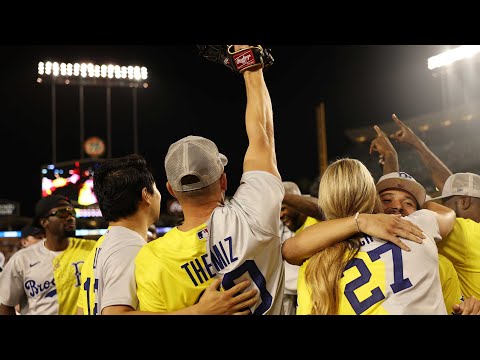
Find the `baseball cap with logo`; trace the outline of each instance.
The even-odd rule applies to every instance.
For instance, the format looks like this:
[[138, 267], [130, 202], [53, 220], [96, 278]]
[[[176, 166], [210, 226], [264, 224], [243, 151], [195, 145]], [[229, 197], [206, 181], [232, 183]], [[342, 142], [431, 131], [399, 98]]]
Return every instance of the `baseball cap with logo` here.
[[424, 187], [419, 183], [410, 175], [404, 172], [394, 172], [381, 176], [376, 185], [377, 190], [379, 194], [384, 191], [389, 189], [393, 189], [402, 190], [407, 192], [414, 196], [417, 202], [419, 207], [422, 206], [425, 201], [426, 197], [426, 191]]
[[454, 196], [468, 196], [480, 198], [480, 176], [476, 174], [472, 173], [457, 173], [449, 176], [445, 183], [443, 188], [442, 195], [434, 198], [432, 200], [442, 199], [447, 197]]
[[[228, 160], [225, 155], [219, 153], [217, 146], [211, 140], [198, 136], [191, 135], [183, 138], [172, 144], [169, 148], [164, 162], [167, 179], [171, 186], [175, 191], [184, 192], [200, 189], [208, 186], [220, 178], [224, 171], [224, 166], [228, 164]], [[182, 179], [189, 175], [196, 177], [197, 181], [190, 183], [182, 183]]]

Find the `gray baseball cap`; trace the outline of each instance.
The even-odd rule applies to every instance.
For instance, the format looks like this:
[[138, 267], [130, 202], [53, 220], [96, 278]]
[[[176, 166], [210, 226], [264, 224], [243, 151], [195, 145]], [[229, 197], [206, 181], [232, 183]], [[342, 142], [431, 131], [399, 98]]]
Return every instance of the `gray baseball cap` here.
[[476, 174], [472, 173], [456, 173], [449, 176], [446, 181], [444, 185], [443, 190], [441, 195], [432, 199], [433, 200], [441, 199], [452, 196], [468, 196], [480, 198], [480, 176]]
[[[167, 179], [171, 186], [175, 191], [184, 192], [197, 190], [208, 186], [220, 178], [224, 171], [224, 167], [228, 162], [227, 157], [219, 152], [217, 147], [214, 142], [203, 137], [189, 135], [170, 145], [164, 162]], [[182, 184], [182, 179], [189, 175], [197, 177], [199, 181], [192, 183]]]

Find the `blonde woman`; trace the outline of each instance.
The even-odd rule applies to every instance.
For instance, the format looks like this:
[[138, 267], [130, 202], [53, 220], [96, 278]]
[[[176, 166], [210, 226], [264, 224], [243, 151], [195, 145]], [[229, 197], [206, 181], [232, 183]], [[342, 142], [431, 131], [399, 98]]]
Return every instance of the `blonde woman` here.
[[[327, 220], [340, 219], [351, 222], [357, 233], [345, 240], [332, 245], [322, 238], [328, 238], [312, 226], [301, 233], [306, 238], [294, 237], [288, 240], [289, 251], [295, 248], [295, 242], [299, 244], [316, 234], [316, 243], [325, 241], [325, 248], [303, 263], [299, 271], [298, 288], [298, 305], [297, 314], [446, 314], [438, 270], [438, 259], [436, 242], [450, 233], [453, 227], [455, 215], [451, 210], [436, 203], [427, 202], [422, 209], [402, 218], [416, 225], [423, 230], [423, 243], [411, 242], [408, 251], [392, 242], [362, 233], [362, 224], [365, 224], [365, 214], [371, 214], [381, 209], [375, 183], [369, 171], [360, 161], [353, 159], [341, 159], [331, 164], [324, 173], [319, 186], [319, 206], [324, 212]], [[361, 222], [358, 214], [364, 218]]]

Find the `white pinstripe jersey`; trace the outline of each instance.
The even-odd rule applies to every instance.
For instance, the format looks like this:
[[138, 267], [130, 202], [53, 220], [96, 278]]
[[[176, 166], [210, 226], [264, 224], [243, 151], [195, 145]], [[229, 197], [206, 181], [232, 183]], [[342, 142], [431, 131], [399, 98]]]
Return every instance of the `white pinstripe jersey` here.
[[266, 315], [272, 315], [283, 314], [282, 300], [284, 291], [284, 269], [279, 232], [280, 224], [280, 209], [284, 194], [284, 188], [281, 180], [268, 172], [260, 171], [250, 171], [243, 174], [240, 185], [232, 199], [226, 202], [224, 206], [216, 208], [207, 222], [206, 234], [208, 238], [207, 252], [212, 265], [212, 269], [223, 276], [222, 286], [227, 290], [243, 279], [249, 279], [253, 282], [249, 289], [253, 287], [258, 289], [261, 299], [257, 305], [251, 309], [253, 314]]

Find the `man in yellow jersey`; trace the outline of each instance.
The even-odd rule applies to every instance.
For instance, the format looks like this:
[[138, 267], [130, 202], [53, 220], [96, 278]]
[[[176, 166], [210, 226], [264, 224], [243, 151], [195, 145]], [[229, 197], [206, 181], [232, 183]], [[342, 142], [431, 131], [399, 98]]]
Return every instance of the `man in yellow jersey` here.
[[444, 205], [454, 210], [457, 216], [454, 228], [448, 237], [443, 241], [439, 243], [439, 253], [451, 261], [457, 272], [462, 292], [466, 297], [474, 296], [480, 299], [480, 176], [472, 173], [457, 173], [451, 175], [446, 181], [442, 191], [442, 195], [431, 200], [441, 199]]
[[69, 199], [61, 195], [51, 195], [42, 199], [36, 204], [34, 225], [43, 227], [46, 239], [15, 253], [7, 264], [0, 279], [0, 314], [15, 314], [15, 305], [20, 304], [20, 314], [57, 315], [72, 315], [76, 313], [77, 308], [76, 304], [81, 283], [80, 279], [83, 262], [95, 245], [95, 241], [75, 238], [76, 222], [75, 211]]
[[249, 144], [244, 158], [242, 179], [234, 197], [226, 200], [227, 179], [224, 168], [228, 160], [211, 140], [198, 136], [187, 136], [170, 145], [165, 160], [168, 192], [178, 200], [184, 213], [184, 222], [166, 233], [163, 237], [149, 243], [141, 249], [136, 258], [136, 279], [141, 310], [156, 311], [171, 311], [195, 304], [203, 291], [218, 275], [223, 275], [222, 288], [229, 289], [246, 278], [252, 282], [250, 288], [258, 289], [260, 299], [247, 310], [254, 314], [283, 314], [282, 300], [284, 285], [284, 270], [279, 237], [280, 220], [279, 216], [284, 190], [276, 162], [272, 106], [263, 72], [265, 61], [261, 59], [265, 52], [260, 46], [238, 45], [228, 45], [229, 54], [223, 63], [236, 66], [245, 83], [247, 101], [245, 117], [246, 128]]
[[[133, 315], [154, 314], [138, 311], [138, 302], [134, 272], [134, 259], [139, 251], [147, 242], [149, 226], [159, 219], [161, 197], [153, 177], [147, 166], [145, 159], [139, 155], [133, 154], [128, 156], [105, 160], [96, 170], [94, 176], [94, 190], [103, 217], [109, 224], [107, 231], [97, 242], [83, 265], [82, 286], [78, 300], [79, 314], [92, 315], [106, 315], [125, 314]], [[217, 291], [219, 281], [212, 284], [199, 303], [186, 309], [178, 309], [176, 313], [159, 312], [155, 314], [212, 314], [235, 313], [251, 303], [242, 304], [249, 294], [243, 294], [234, 298], [235, 294], [245, 288], [248, 284], [240, 284], [230, 292], [223, 294]], [[256, 302], [253, 293], [251, 302]]]
[[465, 297], [474, 296], [480, 300], [480, 175], [466, 172], [453, 174], [450, 170], [427, 146], [413, 131], [393, 114], [392, 118], [399, 128], [391, 137], [399, 142], [410, 145], [416, 151], [425, 167], [431, 176], [436, 187], [442, 191], [442, 195], [432, 200], [441, 200], [443, 204], [456, 212], [457, 218], [452, 232], [442, 241], [438, 245], [439, 252], [452, 262], [458, 275], [462, 292]]

